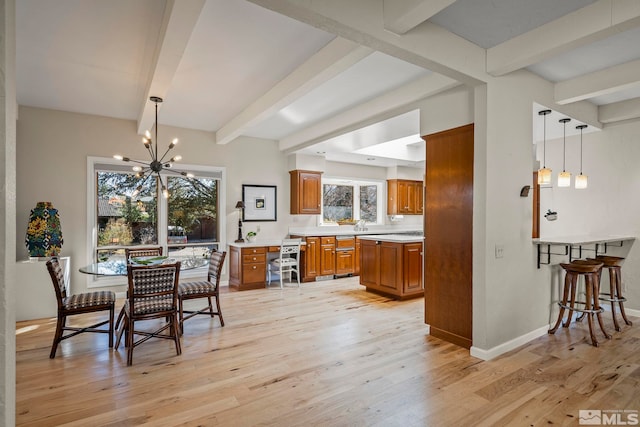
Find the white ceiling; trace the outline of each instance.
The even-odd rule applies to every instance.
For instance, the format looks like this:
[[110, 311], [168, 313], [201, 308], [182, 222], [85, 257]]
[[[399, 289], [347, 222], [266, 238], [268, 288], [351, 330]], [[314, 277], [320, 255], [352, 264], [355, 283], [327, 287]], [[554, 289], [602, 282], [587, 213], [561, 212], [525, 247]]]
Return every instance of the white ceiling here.
[[[487, 73], [498, 76], [523, 67], [556, 84], [556, 103], [565, 104], [583, 100], [597, 105], [601, 124], [640, 117], [640, 11], [620, 25], [599, 22], [620, 0], [405, 0], [370, 0], [356, 2], [360, 8], [357, 18], [349, 13], [355, 3], [328, 2], [313, 13], [289, 13], [291, 3], [310, 3], [296, 0], [200, 0], [178, 1], [152, 0], [17, 0], [17, 102], [22, 105], [137, 120], [139, 133], [153, 125], [153, 108], [149, 95], [164, 97], [158, 120], [162, 124], [215, 132], [217, 143], [231, 143], [240, 135], [279, 140], [282, 151], [326, 156], [330, 160], [385, 166], [405, 165], [422, 167], [421, 159], [412, 155], [420, 150], [420, 141], [391, 155], [370, 146], [396, 141], [390, 146], [404, 146], [396, 140], [419, 133], [419, 116], [416, 111], [374, 122], [375, 117], [384, 116], [384, 105], [408, 103], [452, 87], [452, 77], [468, 74], [475, 77], [477, 63], [446, 76], [447, 63], [430, 71], [422, 65], [437, 62], [439, 58], [399, 58], [373, 50], [377, 43], [360, 28], [351, 41], [344, 30], [339, 38], [327, 31], [335, 27], [338, 15], [346, 20], [375, 15], [383, 8], [385, 32], [399, 38], [427, 25], [440, 29], [439, 37], [465, 38], [487, 54]], [[520, 52], [523, 58], [498, 60], [505, 51]], [[549, 122], [547, 133], [554, 134], [554, 123]], [[304, 23], [273, 10], [301, 18]]]

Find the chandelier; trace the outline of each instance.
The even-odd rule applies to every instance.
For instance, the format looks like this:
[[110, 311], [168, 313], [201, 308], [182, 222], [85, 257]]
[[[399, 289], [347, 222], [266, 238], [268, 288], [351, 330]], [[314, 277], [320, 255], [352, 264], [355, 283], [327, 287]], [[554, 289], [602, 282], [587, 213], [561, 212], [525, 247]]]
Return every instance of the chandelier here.
[[149, 153], [151, 158], [151, 162], [143, 162], [119, 155], [113, 155], [114, 158], [120, 161], [138, 163], [131, 168], [136, 172], [135, 176], [138, 178], [145, 178], [143, 182], [137, 187], [132, 196], [135, 197], [139, 194], [147, 180], [155, 174], [160, 182], [163, 196], [167, 199], [170, 195], [160, 173], [164, 170], [190, 178], [195, 175], [182, 171], [172, 170], [173, 164], [183, 158], [179, 155], [175, 155], [165, 162], [167, 155], [178, 143], [178, 139], [174, 138], [162, 156], [158, 156], [158, 104], [163, 102], [162, 98], [151, 95], [150, 100], [155, 103], [155, 137], [153, 140], [149, 130], [145, 131], [145, 135], [142, 139], [142, 142]]

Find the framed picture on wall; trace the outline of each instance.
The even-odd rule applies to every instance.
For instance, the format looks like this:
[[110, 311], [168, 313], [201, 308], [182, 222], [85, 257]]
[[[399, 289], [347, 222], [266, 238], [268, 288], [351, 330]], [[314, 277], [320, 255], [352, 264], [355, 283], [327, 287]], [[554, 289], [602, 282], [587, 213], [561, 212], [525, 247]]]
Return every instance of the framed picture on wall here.
[[277, 221], [277, 187], [266, 185], [242, 185], [243, 194], [242, 197], [244, 205], [243, 216], [243, 221]]

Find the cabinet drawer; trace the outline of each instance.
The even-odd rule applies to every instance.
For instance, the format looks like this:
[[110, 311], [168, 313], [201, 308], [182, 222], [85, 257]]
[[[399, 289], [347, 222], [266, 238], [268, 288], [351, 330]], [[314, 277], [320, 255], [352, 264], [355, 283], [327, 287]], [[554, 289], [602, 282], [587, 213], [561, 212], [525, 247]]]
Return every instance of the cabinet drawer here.
[[249, 264], [258, 263], [262, 264], [266, 263], [266, 254], [243, 254], [243, 264]]
[[331, 244], [335, 244], [336, 240], [335, 237], [331, 236], [333, 237], [321, 237], [321, 244], [324, 245]]
[[266, 273], [266, 269], [264, 264], [249, 264], [243, 266], [243, 283], [261, 282], [265, 282]]
[[341, 239], [336, 239], [336, 248], [339, 250], [343, 248], [345, 248], [350, 249], [355, 247], [355, 238], [339, 238]]
[[253, 247], [251, 248], [243, 248], [242, 251], [242, 255], [264, 254], [266, 254], [266, 247]]

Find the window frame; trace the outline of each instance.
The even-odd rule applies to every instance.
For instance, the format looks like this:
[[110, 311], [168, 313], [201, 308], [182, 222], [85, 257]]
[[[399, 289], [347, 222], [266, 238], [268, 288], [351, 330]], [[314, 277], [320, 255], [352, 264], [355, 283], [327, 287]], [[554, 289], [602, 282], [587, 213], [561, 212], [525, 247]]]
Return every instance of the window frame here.
[[353, 216], [360, 218], [360, 187], [375, 185], [378, 189], [377, 212], [376, 222], [366, 222], [370, 225], [384, 225], [385, 221], [386, 203], [385, 205], [386, 193], [386, 181], [382, 180], [370, 179], [346, 178], [336, 177], [325, 177], [323, 176], [321, 180], [321, 190], [322, 197], [321, 206], [321, 210], [319, 218], [319, 225], [324, 226], [334, 226], [338, 223], [324, 221], [324, 184], [337, 185], [348, 185], [354, 187], [353, 196]]
[[[98, 234], [97, 225], [97, 206], [95, 202], [97, 194], [97, 171], [131, 172], [131, 165], [124, 165], [122, 161], [110, 158], [87, 156], [87, 190], [86, 194], [87, 210], [86, 248], [84, 266], [98, 261], [95, 258]], [[226, 216], [223, 211], [226, 204], [226, 167], [186, 164], [180, 163], [180, 169], [189, 171], [198, 176], [218, 179], [218, 222], [219, 232], [218, 241], [209, 244], [217, 244], [219, 248], [226, 248]], [[168, 201], [158, 192], [157, 220], [158, 228], [157, 235], [158, 245], [162, 246], [164, 252], [168, 253], [168, 244], [167, 240], [168, 230]], [[123, 276], [116, 276], [110, 277], [90, 275], [86, 275], [86, 288], [95, 288], [125, 285], [127, 279]], [[206, 270], [206, 266], [199, 269], [182, 271], [180, 278], [190, 278], [202, 276], [202, 271]], [[170, 172], [164, 172], [160, 176], [176, 176]]]

